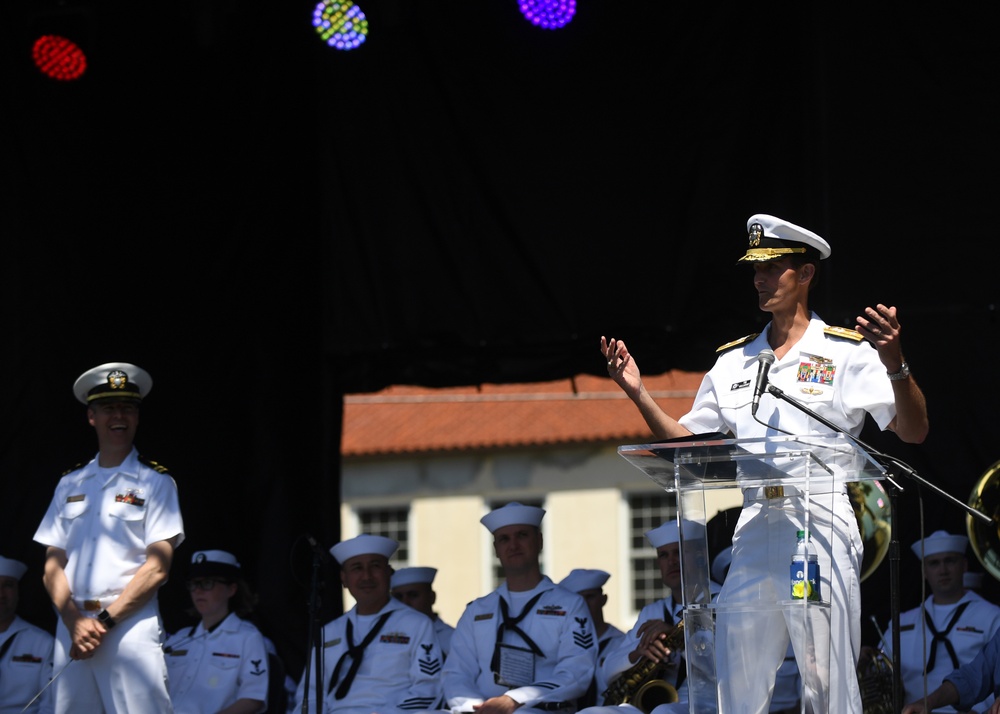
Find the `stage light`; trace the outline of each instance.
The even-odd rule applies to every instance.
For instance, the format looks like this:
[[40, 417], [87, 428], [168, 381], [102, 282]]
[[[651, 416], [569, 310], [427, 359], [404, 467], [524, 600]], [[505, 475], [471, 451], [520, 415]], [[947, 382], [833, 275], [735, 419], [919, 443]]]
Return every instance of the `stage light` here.
[[338, 0], [323, 0], [314, 8], [313, 19], [313, 25], [317, 33], [326, 44], [338, 50], [351, 50], [365, 42], [368, 32], [368, 22], [364, 13], [355, 3], [349, 0], [342, 2]]
[[519, 0], [520, 10], [524, 17], [534, 25], [544, 29], [552, 30], [561, 28], [571, 21], [576, 11], [576, 0]]
[[70, 81], [79, 79], [87, 69], [87, 59], [85, 54], [79, 46], [71, 40], [58, 35], [42, 35], [35, 40], [32, 49], [32, 58], [37, 68], [45, 75], [53, 79], [61, 81]]

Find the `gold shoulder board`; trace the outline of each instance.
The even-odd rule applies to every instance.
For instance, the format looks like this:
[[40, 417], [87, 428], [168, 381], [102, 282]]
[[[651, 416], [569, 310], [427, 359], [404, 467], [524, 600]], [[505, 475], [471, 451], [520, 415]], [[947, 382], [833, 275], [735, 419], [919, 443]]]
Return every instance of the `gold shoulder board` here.
[[823, 329], [825, 333], [832, 336], [844, 338], [859, 342], [864, 339], [863, 335], [855, 330], [842, 327], [831, 327], [829, 326]]
[[82, 462], [77, 464], [64, 472], [60, 475], [65, 476], [83, 467], [87, 462]]
[[719, 353], [751, 341], [759, 335], [759, 333], [753, 333], [724, 344], [717, 348], [716, 352]]
[[142, 455], [138, 455], [138, 460], [145, 465], [151, 468], [159, 473], [168, 473], [168, 469], [164, 466], [155, 461], [149, 459]]

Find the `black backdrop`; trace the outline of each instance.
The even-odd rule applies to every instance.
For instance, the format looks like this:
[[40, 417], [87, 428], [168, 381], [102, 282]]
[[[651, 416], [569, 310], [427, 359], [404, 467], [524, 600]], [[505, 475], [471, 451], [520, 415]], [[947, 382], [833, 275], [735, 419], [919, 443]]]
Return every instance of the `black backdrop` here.
[[[3, 57], [2, 174], [4, 372], [10, 390], [1, 450], [0, 552], [31, 562], [22, 611], [40, 621], [50, 617], [39, 583], [41, 552], [30, 540], [60, 472], [92, 454], [93, 438], [68, 390], [77, 374], [102, 361], [127, 360], [146, 366], [156, 380], [138, 440], [143, 451], [170, 467], [180, 485], [189, 541], [177, 557], [182, 565], [193, 549], [222, 546], [240, 553], [260, 590], [262, 623], [295, 669], [300, 666], [310, 561], [304, 533], [329, 546], [338, 536], [341, 395], [403, 382], [437, 386], [550, 379], [604, 370], [596, 346], [601, 333], [627, 338], [645, 372], [710, 367], [714, 346], [762, 327], [746, 270], [735, 267], [750, 213], [769, 212], [813, 228], [834, 246], [813, 306], [828, 322], [850, 326], [863, 306], [880, 301], [899, 306], [907, 356], [931, 403], [932, 435], [918, 448], [875, 433], [865, 438], [902, 458], [961, 501], [1000, 452], [993, 360], [997, 353], [995, 40], [978, 9], [718, 5], [579, 0], [577, 17], [561, 32], [542, 31], [523, 20], [513, 0], [368, 0], [369, 40], [351, 53], [321, 46], [310, 28], [311, 2], [190, 0], [161, 5], [113, 0], [4, 2], [0, 24]], [[917, 604], [921, 582], [908, 548], [921, 528], [962, 529], [964, 512], [933, 494], [920, 503], [911, 485], [894, 523], [903, 545], [902, 606]], [[37, 76], [27, 56], [33, 33], [50, 28], [80, 31], [92, 61], [83, 82], [60, 85]], [[888, 567], [865, 582], [865, 608], [886, 623]], [[176, 577], [163, 593], [169, 623], [177, 621], [184, 597]], [[340, 607], [331, 587], [325, 609]]]

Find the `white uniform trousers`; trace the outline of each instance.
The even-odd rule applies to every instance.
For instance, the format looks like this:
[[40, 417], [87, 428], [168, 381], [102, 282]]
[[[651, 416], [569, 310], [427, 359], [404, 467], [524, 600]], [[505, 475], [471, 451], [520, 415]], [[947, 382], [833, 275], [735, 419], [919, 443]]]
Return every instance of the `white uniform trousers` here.
[[[829, 608], [778, 608], [776, 602], [790, 600], [790, 563], [798, 529], [803, 528], [801, 497], [745, 500], [734, 538], [733, 563], [718, 601], [722, 606], [717, 625], [717, 640], [723, 643], [718, 661], [721, 710], [729, 714], [767, 714], [778, 668], [782, 665], [791, 639], [802, 680], [807, 711], [816, 714], [862, 714], [861, 700], [855, 667], [860, 653], [860, 565], [863, 548], [854, 512], [846, 494], [813, 494], [809, 528], [816, 542], [820, 574], [820, 590], [823, 601], [830, 603]], [[757, 611], [727, 611], [724, 606], [761, 603]]]
[[167, 669], [161, 644], [162, 626], [157, 600], [153, 599], [140, 610], [119, 623], [105, 634], [94, 656], [88, 659], [70, 661], [69, 652], [71, 644], [69, 632], [61, 620], [57, 624], [53, 672], [58, 675], [53, 683], [56, 714], [92, 714], [111, 713], [173, 714], [167, 688]]

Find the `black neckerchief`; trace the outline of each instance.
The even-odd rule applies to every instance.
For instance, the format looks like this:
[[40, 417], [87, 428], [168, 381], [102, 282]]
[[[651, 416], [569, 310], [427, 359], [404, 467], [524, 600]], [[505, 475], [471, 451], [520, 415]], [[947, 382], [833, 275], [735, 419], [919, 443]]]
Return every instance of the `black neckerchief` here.
[[924, 674], [933, 670], [935, 665], [937, 646], [938, 643], [943, 643], [951, 659], [953, 665], [953, 669], [959, 669], [960, 663], [953, 646], [947, 636], [954, 626], [970, 602], [967, 601], [961, 604], [956, 610], [947, 625], [944, 631], [939, 633], [935, 628], [930, 615], [926, 609], [924, 609], [925, 621], [933, 636], [930, 647], [931, 651], [925, 669]]
[[18, 632], [14, 632], [4, 643], [0, 648], [0, 659], [1, 661], [10, 648]]
[[504, 631], [509, 630], [518, 634], [534, 654], [544, 658], [544, 654], [537, 645], [518, 625], [530, 612], [545, 591], [538, 593], [528, 602], [519, 615], [515, 617], [510, 617], [508, 604], [502, 596], [499, 598], [502, 621], [498, 628], [496, 638], [496, 645], [491, 666], [492, 672], [499, 672], [499, 647], [503, 640]]
[[365, 649], [375, 638], [393, 611], [391, 610], [382, 615], [359, 645], [354, 645], [353, 638], [353, 624], [349, 618], [346, 625], [346, 639], [348, 647], [347, 651], [342, 654], [335, 667], [328, 686], [328, 694], [333, 688], [334, 684], [338, 681], [339, 673], [345, 658], [349, 656], [353, 659], [344, 679], [337, 688], [335, 698], [340, 701], [347, 695], [360, 666]]

